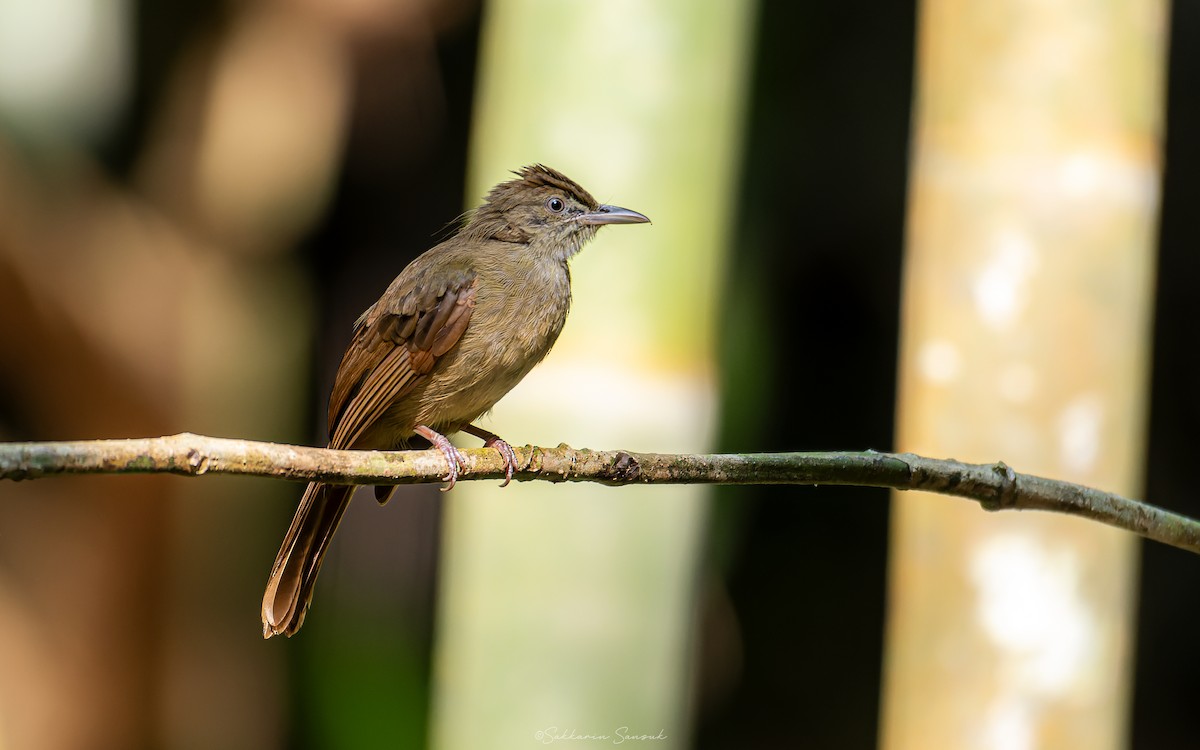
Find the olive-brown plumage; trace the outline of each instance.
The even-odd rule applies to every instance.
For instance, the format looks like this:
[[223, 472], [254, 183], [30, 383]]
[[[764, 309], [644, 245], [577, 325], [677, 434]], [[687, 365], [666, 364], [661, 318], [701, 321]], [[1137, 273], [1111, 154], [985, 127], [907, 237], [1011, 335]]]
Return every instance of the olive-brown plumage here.
[[[517, 178], [496, 186], [455, 235], [412, 261], [355, 324], [352, 342], [342, 358], [328, 406], [330, 449], [402, 449], [417, 435], [439, 448], [448, 460], [448, 489], [464, 469], [462, 457], [443, 435], [461, 430], [481, 438], [501, 453], [507, 468], [506, 485], [515, 467], [513, 450], [499, 437], [471, 424], [510, 390], [548, 353], [565, 323], [571, 299], [568, 261], [603, 224], [640, 223], [649, 220], [638, 212], [598, 203], [587, 191], [561, 173], [539, 164], [517, 171]], [[355, 488], [314, 482], [308, 485], [272, 568], [262, 604], [264, 636], [295, 633], [303, 623], [321, 561]], [[386, 501], [392, 487], [375, 488], [380, 502]]]

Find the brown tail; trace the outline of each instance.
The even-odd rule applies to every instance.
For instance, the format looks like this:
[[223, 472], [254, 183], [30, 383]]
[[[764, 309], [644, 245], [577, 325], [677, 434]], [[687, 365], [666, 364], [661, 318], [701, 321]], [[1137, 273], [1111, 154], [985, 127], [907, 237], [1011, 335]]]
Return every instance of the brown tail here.
[[262, 616], [264, 639], [281, 633], [290, 637], [301, 627], [312, 598], [314, 584], [325, 552], [347, 506], [355, 487], [314, 483], [308, 485], [279, 551], [270, 575], [262, 603]]

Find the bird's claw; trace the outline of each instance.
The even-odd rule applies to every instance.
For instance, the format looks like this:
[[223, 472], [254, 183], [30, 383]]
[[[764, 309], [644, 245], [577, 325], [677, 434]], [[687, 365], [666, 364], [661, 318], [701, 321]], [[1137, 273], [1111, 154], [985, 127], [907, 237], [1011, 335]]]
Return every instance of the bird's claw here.
[[493, 436], [485, 441], [485, 447], [491, 447], [496, 449], [500, 453], [505, 465], [505, 480], [500, 487], [505, 487], [510, 484], [517, 465], [517, 458], [514, 449], [505, 441], [497, 436]]
[[460, 474], [469, 473], [467, 457], [461, 450], [451, 444], [448, 439], [443, 438], [444, 443], [437, 446], [441, 450], [447, 461], [448, 467], [448, 472], [442, 479], [448, 483], [440, 491], [448, 491], [454, 487]]
[[[424, 425], [418, 425], [415, 431], [443, 453], [448, 463], [448, 474], [442, 479], [448, 483], [441, 491], [447, 491], [454, 487], [459, 475], [468, 472], [468, 460], [465, 454], [457, 448], [443, 435]], [[513, 448], [505, 441], [493, 433], [469, 425], [463, 428], [468, 433], [483, 438], [485, 447], [495, 448], [500, 455], [505, 465], [505, 479], [501, 486], [510, 484], [517, 468], [517, 457]]]
[[442, 478], [448, 484], [440, 490], [444, 492], [453, 488], [460, 474], [468, 474], [468, 460], [465, 454], [451, 443], [445, 436], [425, 426], [418, 426], [416, 432], [427, 440], [435, 447], [441, 451], [447, 462], [448, 468], [447, 474]]

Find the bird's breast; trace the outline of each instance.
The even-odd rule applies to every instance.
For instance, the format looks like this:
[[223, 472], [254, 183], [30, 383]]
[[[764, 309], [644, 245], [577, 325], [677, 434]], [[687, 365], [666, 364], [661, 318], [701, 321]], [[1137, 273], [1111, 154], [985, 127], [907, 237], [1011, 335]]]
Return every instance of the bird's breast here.
[[431, 407], [426, 417], [432, 423], [444, 425], [472, 421], [488, 410], [523, 379], [535, 365], [547, 355], [563, 328], [571, 302], [570, 279], [564, 264], [556, 262], [535, 264], [525, 268], [481, 271], [474, 309], [467, 329], [458, 345], [445, 355], [430, 379], [425, 401]]

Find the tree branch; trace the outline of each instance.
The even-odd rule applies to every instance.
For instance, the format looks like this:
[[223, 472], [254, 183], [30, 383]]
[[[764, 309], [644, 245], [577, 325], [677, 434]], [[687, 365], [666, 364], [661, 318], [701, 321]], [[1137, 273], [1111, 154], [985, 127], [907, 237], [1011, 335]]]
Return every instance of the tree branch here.
[[[934, 492], [976, 500], [985, 510], [1044, 510], [1085, 517], [1200, 555], [1200, 522], [1132, 499], [1075, 484], [1017, 473], [1003, 463], [977, 464], [927, 458], [908, 453], [836, 452], [703, 455], [637, 453], [573, 449], [564, 445], [557, 448], [515, 447], [518, 459], [517, 480], [590, 481], [616, 486], [634, 484], [759, 484], [852, 485]], [[345, 451], [183, 434], [158, 438], [36, 443], [0, 443], [0, 479], [23, 480], [66, 474], [170, 473], [193, 476], [209, 473], [252, 475], [302, 481], [319, 480], [343, 484], [407, 484], [440, 481], [447, 467], [440, 451]], [[464, 451], [469, 461], [467, 479], [502, 479], [505, 470], [498, 452], [489, 447]]]

